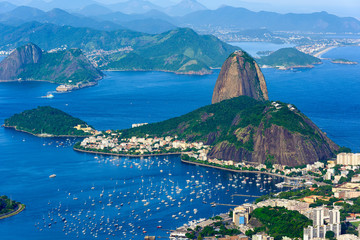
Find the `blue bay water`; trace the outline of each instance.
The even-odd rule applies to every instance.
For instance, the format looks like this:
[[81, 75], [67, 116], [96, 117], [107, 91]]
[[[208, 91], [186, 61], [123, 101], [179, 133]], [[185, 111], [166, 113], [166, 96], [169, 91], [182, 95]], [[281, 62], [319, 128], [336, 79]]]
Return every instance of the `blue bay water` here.
[[[99, 239], [142, 239], [146, 235], [168, 236], [167, 231], [192, 220], [228, 211], [229, 207], [224, 206], [210, 207], [210, 202], [242, 204], [247, 198], [230, 196], [235, 193], [261, 195], [269, 191], [278, 191], [274, 185], [279, 179], [264, 183], [264, 178], [259, 182], [260, 186], [255, 185], [256, 175], [243, 175], [252, 179], [253, 184], [242, 184], [239, 175], [212, 169], [181, 164], [179, 158], [175, 156], [166, 158], [136, 159], [105, 157], [79, 153], [72, 151], [73, 139], [40, 139], [27, 134], [0, 128], [0, 192], [26, 204], [28, 208], [17, 216], [0, 221], [1, 239], [76, 239], [93, 239], [96, 233]], [[96, 86], [64, 94], [55, 93], [55, 99], [45, 99], [40, 97], [54, 90], [56, 85], [48, 83], [33, 82], [29, 83], [0, 83], [0, 122], [15, 113], [42, 105], [49, 105], [65, 111], [86, 121], [97, 129], [120, 129], [130, 127], [132, 123], [160, 121], [186, 113], [197, 108], [211, 103], [211, 95], [219, 72], [217, 69], [211, 76], [187, 76], [155, 72], [107, 72], [107, 77]], [[327, 61], [313, 69], [296, 71], [283, 71], [271, 69], [264, 69], [271, 100], [279, 100], [295, 104], [298, 108], [308, 116], [338, 144], [348, 146], [356, 151], [360, 151], [360, 132], [359, 83], [360, 69], [359, 65], [337, 65]], [[341, 57], [360, 62], [359, 48], [349, 47], [335, 49], [323, 56], [335, 58]], [[49, 175], [55, 173], [57, 177], [49, 180]], [[199, 211], [194, 215], [194, 208]]]

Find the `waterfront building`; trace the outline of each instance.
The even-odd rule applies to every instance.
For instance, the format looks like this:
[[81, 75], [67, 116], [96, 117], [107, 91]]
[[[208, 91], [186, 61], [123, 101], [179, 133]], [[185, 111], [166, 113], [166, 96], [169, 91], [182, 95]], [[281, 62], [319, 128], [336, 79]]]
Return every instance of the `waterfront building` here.
[[185, 231], [175, 231], [171, 233], [169, 239], [172, 240], [186, 240], [189, 239], [185, 236], [187, 232]]
[[236, 207], [233, 212], [233, 222], [236, 226], [243, 225], [247, 225], [249, 221], [249, 215], [251, 212], [251, 208], [246, 208], [242, 206], [238, 206], [240, 207]]
[[350, 165], [354, 166], [356, 165], [360, 165], [360, 153], [341, 153], [337, 155], [337, 164], [344, 165]]

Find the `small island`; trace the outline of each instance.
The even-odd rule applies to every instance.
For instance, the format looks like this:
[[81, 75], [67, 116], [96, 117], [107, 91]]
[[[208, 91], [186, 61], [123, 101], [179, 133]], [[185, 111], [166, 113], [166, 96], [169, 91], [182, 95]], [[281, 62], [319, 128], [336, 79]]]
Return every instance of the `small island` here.
[[103, 73], [94, 67], [90, 61], [86, 57], [81, 50], [77, 49], [63, 50], [44, 52], [35, 44], [30, 43], [21, 47], [20, 47], [15, 50], [6, 58], [0, 63], [0, 82], [19, 81], [44, 81], [61, 84], [56, 90], [60, 92], [64, 92], [95, 85], [97, 81], [103, 78]]
[[22, 131], [40, 137], [83, 137], [91, 135], [95, 132], [92, 127], [85, 122], [66, 113], [58, 109], [47, 106], [43, 106], [35, 109], [25, 111], [19, 114], [16, 114], [9, 118], [5, 120], [5, 124], [2, 126], [9, 128], [13, 128], [18, 131]]
[[332, 63], [337, 64], [353, 65], [357, 65], [358, 63], [359, 62], [352, 61], [345, 59], [335, 59], [331, 61]]
[[10, 199], [6, 196], [0, 196], [0, 219], [2, 219], [10, 217], [16, 215], [25, 209], [25, 205], [18, 202], [14, 201]]
[[294, 68], [313, 68], [315, 64], [320, 64], [322, 63], [320, 59], [312, 56], [308, 54], [301, 52], [295, 48], [284, 48], [276, 51], [267, 56], [264, 56], [257, 60], [260, 65], [264, 68], [276, 68], [282, 70], [286, 70]]

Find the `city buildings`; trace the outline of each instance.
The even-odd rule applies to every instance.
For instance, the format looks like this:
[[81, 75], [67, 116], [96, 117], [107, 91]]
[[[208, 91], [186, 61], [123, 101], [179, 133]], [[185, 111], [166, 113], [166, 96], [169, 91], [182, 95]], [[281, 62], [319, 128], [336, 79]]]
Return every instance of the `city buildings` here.
[[340, 236], [341, 232], [340, 216], [340, 212], [337, 208], [330, 210], [328, 208], [322, 207], [312, 209], [308, 214], [308, 217], [313, 220], [313, 226], [309, 226], [306, 228], [304, 228], [304, 232], [303, 237], [304, 240], [311, 240], [316, 238], [325, 239], [326, 232], [328, 231], [332, 231], [335, 233], [335, 237], [336, 237]]
[[354, 166], [356, 165], [360, 165], [360, 153], [341, 153], [337, 155], [337, 164], [342, 165], [350, 165]]
[[334, 193], [334, 197], [339, 198], [345, 199], [354, 198], [360, 197], [360, 183], [353, 183], [349, 182], [332, 188], [332, 190]]

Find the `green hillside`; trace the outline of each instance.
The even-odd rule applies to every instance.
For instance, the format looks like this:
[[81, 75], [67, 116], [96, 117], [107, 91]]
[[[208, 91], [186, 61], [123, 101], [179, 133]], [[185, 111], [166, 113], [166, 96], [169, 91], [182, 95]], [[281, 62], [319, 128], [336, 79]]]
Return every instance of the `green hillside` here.
[[6, 196], [0, 196], [0, 215], [9, 213], [10, 212], [14, 211], [17, 207], [19, 203], [15, 201], [13, 201]]
[[98, 63], [101, 68], [105, 70], [150, 70], [169, 71], [179, 73], [188, 73], [209, 74], [211, 67], [221, 67], [221, 65], [228, 55], [237, 48], [224, 43], [212, 36], [203, 36], [199, 35], [190, 29], [177, 29], [169, 32], [153, 36], [154, 41], [144, 46], [139, 47], [129, 53], [117, 53], [105, 57]]
[[[312, 221], [305, 216], [301, 214], [297, 211], [292, 211], [288, 210], [283, 207], [264, 207], [255, 209], [251, 214], [251, 218], [255, 218], [259, 222], [261, 223], [262, 227], [255, 228], [254, 231], [247, 232], [248, 235], [263, 231], [267, 233], [276, 240], [281, 240], [284, 236], [292, 238], [302, 238], [303, 234], [303, 229], [308, 226], [312, 225]], [[254, 222], [254, 219], [250, 220]]]
[[[227, 57], [238, 48], [225, 43], [213, 36], [205, 35], [200, 35], [188, 28], [180, 28], [160, 34], [150, 34], [135, 32], [127, 30], [109, 31], [101, 31], [88, 28], [78, 28], [67, 26], [57, 26], [50, 24], [29, 23], [16, 27], [0, 26], [0, 49], [15, 47], [26, 44], [30, 41], [41, 47], [43, 49], [48, 50], [66, 45], [70, 48], [78, 48], [88, 53], [97, 50], [114, 51], [106, 54], [91, 54], [90, 59], [98, 65], [102, 70], [152, 70], [167, 71], [179, 73], [195, 73], [202, 74], [209, 73], [211, 68], [216, 68], [220, 67]], [[133, 49], [121, 51], [122, 48]]]
[[[173, 118], [162, 122], [150, 124], [145, 126], [129, 129], [123, 131], [123, 137], [138, 136], [144, 136], [149, 133], [152, 136], [159, 136], [176, 135], [181, 139], [185, 139], [193, 141], [202, 141], [214, 145], [226, 141], [230, 143], [235, 144], [239, 147], [244, 147], [250, 150], [254, 148], [250, 142], [237, 141], [236, 132], [240, 129], [244, 129], [250, 126], [257, 128], [262, 123], [267, 129], [273, 124], [280, 126], [285, 127], [291, 131], [303, 134], [311, 138], [316, 138], [315, 132], [309, 124], [305, 122], [304, 115], [299, 112], [296, 113], [289, 110], [284, 103], [280, 103], [284, 106], [281, 110], [276, 110], [271, 106], [270, 102], [262, 102], [246, 96], [241, 96], [229, 100], [225, 100], [219, 103], [206, 106], [179, 117]], [[213, 139], [212, 136], [218, 136]]]
[[293, 106], [282, 103], [261, 102], [246, 96], [241, 96], [203, 107], [182, 116], [136, 128], [122, 130], [122, 138], [129, 138], [133, 136], [144, 137], [148, 136], [153, 137], [176, 136], [181, 139], [193, 142], [201, 141], [211, 146], [209, 157], [225, 160], [264, 162], [270, 159], [275, 163], [294, 166], [329, 158], [333, 157], [338, 147], [309, 119]]
[[37, 135], [45, 134], [53, 136], [86, 136], [91, 134], [80, 130], [78, 130], [73, 127], [80, 125], [83, 127], [88, 126], [85, 122], [77, 118], [75, 118], [64, 112], [60, 110], [53, 108], [49, 106], [44, 106], [34, 109], [25, 111], [19, 114], [16, 114], [9, 118], [5, 120], [4, 127], [11, 127], [17, 130], [27, 132], [32, 134]]
[[308, 54], [303, 53], [294, 48], [283, 48], [276, 51], [268, 56], [265, 56], [258, 60], [259, 64], [264, 65], [270, 66], [274, 67], [281, 66], [288, 68], [291, 67], [310, 66], [321, 63], [321, 60]]
[[66, 51], [61, 51], [50, 53], [43, 53], [39, 63], [26, 65], [22, 73], [17, 77], [22, 79], [31, 80], [44, 80], [55, 83], [60, 84], [66, 84], [75, 85], [78, 83], [86, 83], [93, 82], [102, 78], [103, 74], [92, 65], [89, 61], [83, 54], [81, 50], [77, 49], [73, 49]]

